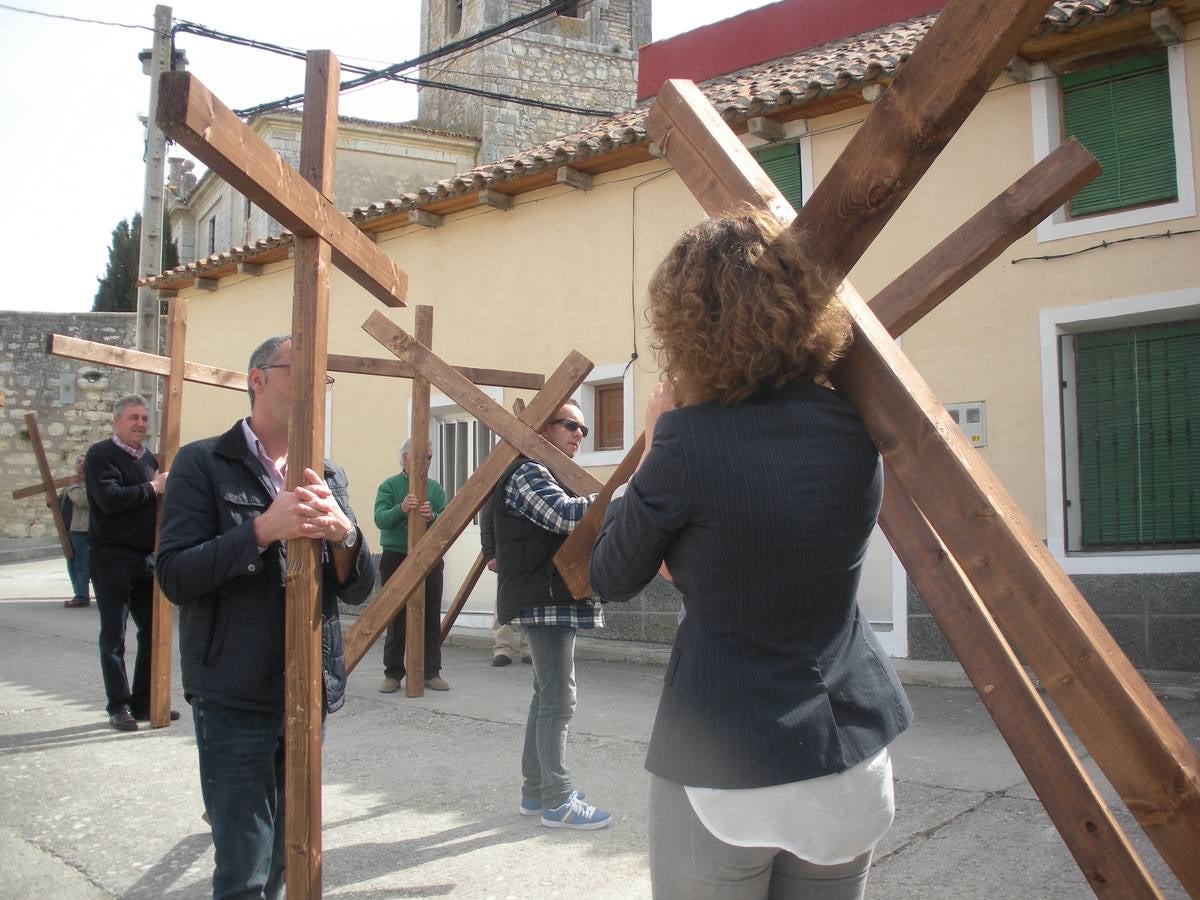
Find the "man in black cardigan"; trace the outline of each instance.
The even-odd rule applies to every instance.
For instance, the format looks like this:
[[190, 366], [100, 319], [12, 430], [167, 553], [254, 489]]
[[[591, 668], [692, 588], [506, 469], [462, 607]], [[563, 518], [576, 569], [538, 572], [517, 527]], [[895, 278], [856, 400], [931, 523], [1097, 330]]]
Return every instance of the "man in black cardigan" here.
[[[139, 721], [149, 719], [153, 562], [158, 497], [165, 488], [167, 472], [160, 472], [156, 457], [144, 446], [149, 424], [147, 401], [139, 395], [125, 395], [114, 403], [113, 437], [93, 444], [87, 451], [84, 468], [86, 490], [91, 513], [88, 531], [92, 549], [91, 565], [100, 619], [99, 649], [110, 724], [119, 731], [137, 731]], [[132, 688], [125, 667], [125, 632], [130, 614], [136, 626], [138, 644]]]

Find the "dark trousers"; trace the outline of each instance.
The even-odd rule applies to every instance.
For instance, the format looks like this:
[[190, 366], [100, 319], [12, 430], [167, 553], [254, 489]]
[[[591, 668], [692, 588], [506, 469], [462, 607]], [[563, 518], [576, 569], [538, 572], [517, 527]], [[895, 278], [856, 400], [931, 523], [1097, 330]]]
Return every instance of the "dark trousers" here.
[[[439, 675], [441, 665], [440, 615], [443, 586], [444, 563], [440, 560], [427, 577], [425, 583], [424, 651], [424, 680]], [[384, 650], [385, 676], [400, 681], [405, 675], [404, 656], [405, 650], [407, 609], [402, 609], [387, 627]], [[385, 584], [406, 558], [406, 554], [384, 550], [381, 557], [380, 568], [381, 584]]]
[[73, 590], [73, 597], [75, 601], [85, 600], [90, 601], [91, 596], [90, 583], [90, 542], [87, 532], [71, 531], [69, 535], [74, 557], [67, 560], [67, 567]]
[[[153, 577], [147, 554], [100, 547], [93, 553], [92, 570], [100, 621], [99, 645], [101, 668], [107, 699], [107, 711], [111, 714], [123, 705], [129, 705], [135, 715], [143, 715], [149, 711], [152, 602]], [[132, 615], [137, 631], [137, 647], [132, 688], [126, 673], [125, 658], [125, 638], [127, 622]]]
[[285, 875], [284, 756], [284, 712], [266, 713], [235, 709], [197, 698], [192, 702], [203, 800], [211, 825], [215, 857], [213, 900], [249, 898], [275, 900], [283, 895]]

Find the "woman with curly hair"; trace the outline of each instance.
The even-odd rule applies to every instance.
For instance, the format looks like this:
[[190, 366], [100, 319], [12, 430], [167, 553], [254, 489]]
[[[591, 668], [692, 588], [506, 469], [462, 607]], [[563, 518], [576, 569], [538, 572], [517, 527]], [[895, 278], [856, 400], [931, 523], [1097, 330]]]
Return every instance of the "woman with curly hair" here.
[[646, 451], [634, 476], [611, 504], [591, 559], [591, 584], [608, 601], [629, 600], [663, 567], [683, 594], [683, 607], [648, 751], [651, 876], [655, 898], [861, 898], [874, 846], [890, 825], [895, 811], [888, 744], [908, 725], [912, 711], [888, 659], [855, 601], [860, 572], [881, 500], [882, 474], [879, 454], [854, 410], [821, 380], [850, 342], [850, 322], [817, 261], [809, 258], [804, 237], [762, 213], [748, 213], [702, 222], [680, 237], [650, 282], [648, 311], [664, 376], [646, 409]]

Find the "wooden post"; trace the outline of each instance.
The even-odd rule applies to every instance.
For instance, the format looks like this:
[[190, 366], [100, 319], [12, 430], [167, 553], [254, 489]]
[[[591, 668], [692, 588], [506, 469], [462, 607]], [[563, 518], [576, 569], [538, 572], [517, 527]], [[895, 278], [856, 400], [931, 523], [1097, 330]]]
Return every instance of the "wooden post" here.
[[[164, 377], [171, 377], [172, 358], [96, 342], [87, 341], [59, 334], [50, 334], [46, 351], [51, 355], [91, 362], [112, 367], [155, 374]], [[244, 392], [246, 388], [247, 373], [184, 361], [183, 380]]]
[[[168, 331], [167, 350], [171, 363], [170, 372], [164, 392], [158, 458], [161, 471], [169, 471], [180, 444], [186, 342], [187, 302], [173, 297], [168, 304]], [[170, 725], [171, 674], [171, 654], [174, 611], [155, 578], [152, 607], [151, 678], [150, 693], [150, 721], [153, 728]], [[163, 495], [159, 495], [157, 502], [155, 548], [157, 553], [162, 517]]]
[[[409, 475], [409, 491], [417, 497], [419, 505], [428, 499], [427, 481], [428, 471], [430, 404], [430, 386], [428, 380], [418, 375], [412, 381], [412, 418], [410, 436]], [[405, 695], [411, 698], [424, 696], [424, 679], [425, 649], [424, 643], [426, 604], [430, 600], [425, 591], [425, 582], [421, 581], [414, 589], [403, 613], [406, 617], [405, 677]], [[425, 348], [431, 348], [433, 329], [433, 308], [419, 304], [416, 308], [415, 325], [416, 338]], [[418, 510], [411, 510], [408, 516], [408, 554], [412, 554], [426, 530], [426, 522]]]
[[[31, 485], [15, 489], [11, 492], [12, 499], [20, 499], [45, 493], [47, 485], [41, 482]], [[57, 491], [78, 483], [82, 483], [83, 479], [77, 475], [73, 474], [54, 479], [50, 485], [52, 491], [57, 495]]]
[[[285, 766], [287, 895], [292, 898], [314, 900], [321, 896], [321, 822], [322, 623], [320, 590], [324, 547], [320, 541], [295, 539], [287, 541], [285, 681], [286, 733]], [[304, 468], [323, 472], [328, 309], [331, 248], [322, 238], [297, 234], [293, 315], [287, 490], [306, 482]], [[300, 173], [326, 199], [332, 195], [336, 141], [339, 64], [329, 51], [310, 51], [307, 56], [305, 100], [302, 127]]]
[[38, 425], [36, 413], [30, 412], [25, 415], [26, 426], [42, 479], [41, 488], [45, 495], [47, 505], [50, 509], [63, 552], [67, 559], [73, 559], [74, 555], [65, 523], [64, 523], [56, 491], [54, 486], [55, 482], [42, 441]]

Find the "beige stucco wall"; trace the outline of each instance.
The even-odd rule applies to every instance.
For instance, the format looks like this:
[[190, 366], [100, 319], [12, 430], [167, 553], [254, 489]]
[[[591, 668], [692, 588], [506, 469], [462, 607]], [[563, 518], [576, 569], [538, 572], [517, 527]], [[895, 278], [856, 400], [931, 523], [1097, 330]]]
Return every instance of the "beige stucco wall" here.
[[[677, 235], [702, 213], [666, 163], [655, 161], [598, 177], [588, 193], [559, 186], [518, 196], [511, 212], [482, 207], [447, 217], [442, 228], [404, 227], [380, 236], [379, 246], [410, 275], [410, 304], [431, 304], [435, 309], [434, 350], [449, 363], [550, 373], [571, 348], [601, 365], [626, 363], [636, 345], [634, 386], [636, 418], [657, 375], [642, 314], [646, 281]], [[943, 402], [987, 401], [988, 446], [980, 452], [1027, 515], [1035, 532], [1044, 535], [1046, 510], [1038, 310], [1197, 286], [1196, 237], [1129, 243], [1066, 260], [1012, 264], [1017, 257], [1066, 252], [1120, 237], [1197, 227], [1194, 218], [1039, 244], [1033, 235], [1026, 236], [903, 338], [903, 347]], [[851, 280], [868, 298], [1022, 174], [1034, 162], [1029, 85], [1000, 80], [854, 271]], [[369, 522], [375, 486], [395, 470], [396, 448], [408, 433], [409, 391], [407, 382], [340, 374], [333, 398], [333, 454], [351, 474], [352, 500], [373, 542], [377, 536]], [[255, 278], [224, 278], [217, 293], [191, 293], [188, 358], [241, 369], [252, 346], [265, 335], [289, 330], [291, 263], [281, 263]], [[334, 275], [329, 351], [383, 357], [387, 353], [359, 328], [363, 320], [381, 306], [339, 272]], [[185, 395], [184, 435], [191, 439], [223, 428], [246, 407], [244, 399], [215, 398], [215, 390], [189, 386]], [[853, 135], [867, 106], [811, 121], [812, 168], [819, 181]], [[470, 528], [449, 560], [447, 602], [478, 546]], [[1196, 73], [1200, 71], [1200, 47], [1189, 43], [1186, 52], [1193, 147], [1200, 118]], [[394, 321], [411, 331], [413, 311], [386, 311]], [[486, 581], [478, 595], [490, 596]]]

